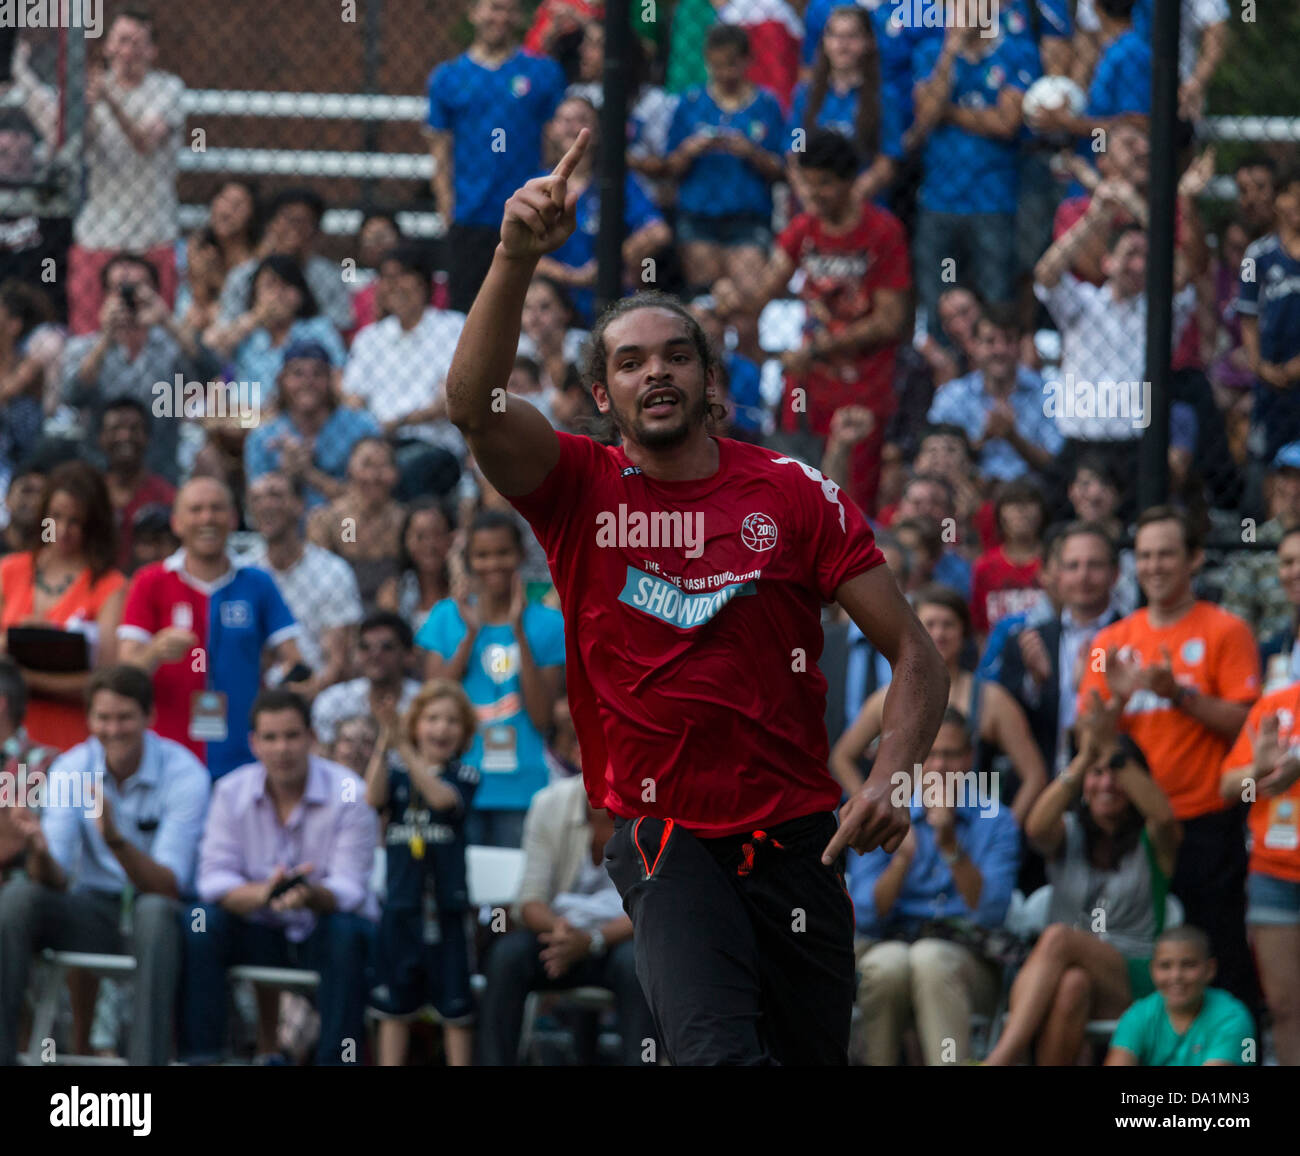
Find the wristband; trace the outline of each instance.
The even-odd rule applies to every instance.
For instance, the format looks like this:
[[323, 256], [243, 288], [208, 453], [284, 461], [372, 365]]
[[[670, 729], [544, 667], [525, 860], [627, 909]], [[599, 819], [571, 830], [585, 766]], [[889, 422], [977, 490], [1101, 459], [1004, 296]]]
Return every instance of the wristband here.
[[964, 856], [964, 851], [959, 843], [954, 850], [950, 852], [940, 848], [939, 853], [944, 864], [949, 867], [956, 865]]
[[1199, 695], [1199, 691], [1194, 687], [1180, 684], [1174, 699], [1174, 705], [1179, 709], [1184, 709], [1189, 700], [1195, 700]]
[[602, 957], [606, 951], [606, 942], [602, 931], [598, 927], [589, 933], [590, 937], [589, 955], [596, 958]]

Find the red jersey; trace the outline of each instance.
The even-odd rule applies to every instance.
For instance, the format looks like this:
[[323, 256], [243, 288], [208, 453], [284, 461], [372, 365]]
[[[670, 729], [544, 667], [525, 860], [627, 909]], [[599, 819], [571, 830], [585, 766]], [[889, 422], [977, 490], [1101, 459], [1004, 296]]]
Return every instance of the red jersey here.
[[[805, 277], [799, 296], [809, 304], [809, 326], [818, 326], [815, 310], [825, 313], [824, 328], [833, 336], [870, 315], [876, 290], [908, 291], [911, 286], [910, 265], [905, 234], [899, 221], [891, 213], [865, 202], [858, 222], [848, 233], [828, 234], [823, 222], [808, 212], [796, 216], [776, 242]], [[787, 377], [787, 392], [801, 385], [807, 390], [806, 415], [810, 432], [825, 437], [834, 411], [853, 403], [871, 408], [880, 426], [897, 409], [893, 383], [897, 342], [869, 346], [819, 362], [806, 378]], [[796, 411], [788, 396], [783, 409], [783, 429], [798, 431], [805, 413]]]
[[1015, 564], [1008, 559], [1002, 546], [998, 546], [979, 557], [973, 565], [972, 575], [971, 613], [973, 627], [977, 634], [986, 635], [1002, 618], [1030, 609], [1038, 603], [1041, 592], [1037, 580], [1041, 567], [1041, 558], [1034, 558], [1023, 564]]
[[707, 838], [739, 833], [837, 807], [842, 792], [827, 770], [826, 681], [817, 666], [823, 643], [820, 610], [843, 582], [884, 562], [866, 520], [837, 487], [813, 468], [760, 447], [718, 438], [719, 469], [709, 477], [680, 483], [651, 480], [621, 450], [560, 432], [561, 458], [538, 490], [512, 499], [545, 547], [565, 618], [567, 686], [590, 802], [621, 816], [670, 817]]

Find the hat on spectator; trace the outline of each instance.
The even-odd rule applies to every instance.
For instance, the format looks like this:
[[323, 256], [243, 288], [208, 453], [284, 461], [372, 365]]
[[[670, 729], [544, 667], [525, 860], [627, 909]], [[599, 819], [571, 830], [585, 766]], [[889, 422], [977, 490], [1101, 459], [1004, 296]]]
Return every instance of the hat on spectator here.
[[158, 503], [149, 503], [136, 512], [132, 521], [132, 531], [134, 536], [140, 538], [152, 538], [171, 532], [171, 510], [165, 505]]
[[320, 342], [307, 339], [300, 339], [291, 343], [284, 353], [284, 364], [297, 359], [309, 359], [331, 364], [331, 358], [328, 352]]
[[1282, 447], [1275, 456], [1271, 464], [1271, 470], [1276, 471], [1287, 469], [1300, 470], [1300, 441], [1294, 441]]

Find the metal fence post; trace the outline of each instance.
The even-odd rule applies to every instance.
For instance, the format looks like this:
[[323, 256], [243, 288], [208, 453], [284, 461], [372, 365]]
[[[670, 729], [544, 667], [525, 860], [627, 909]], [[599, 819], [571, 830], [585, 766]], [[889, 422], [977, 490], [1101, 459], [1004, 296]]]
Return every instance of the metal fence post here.
[[1174, 266], [1177, 169], [1176, 136], [1178, 113], [1180, 0], [1155, 0], [1153, 22], [1151, 144], [1148, 222], [1146, 380], [1151, 384], [1149, 423], [1140, 444], [1138, 487], [1139, 510], [1165, 502], [1168, 491], [1168, 455]]

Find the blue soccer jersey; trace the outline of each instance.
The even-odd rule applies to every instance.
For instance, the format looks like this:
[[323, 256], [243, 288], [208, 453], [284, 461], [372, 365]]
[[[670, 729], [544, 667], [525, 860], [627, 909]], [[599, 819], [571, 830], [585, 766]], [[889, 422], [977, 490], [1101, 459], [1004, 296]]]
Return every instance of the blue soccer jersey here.
[[[598, 184], [594, 179], [581, 193], [576, 204], [576, 229], [563, 245], [550, 254], [550, 258], [567, 266], [578, 268], [595, 259], [597, 239], [600, 227], [600, 196]], [[630, 172], [625, 176], [624, 223], [627, 236], [663, 219], [661, 213], [638, 176]], [[591, 288], [570, 288], [570, 296], [583, 327], [590, 328], [594, 321], [593, 313], [595, 293]]]
[[260, 569], [233, 565], [216, 583], [203, 583], [185, 571], [183, 549], [164, 561], [146, 566], [135, 575], [129, 590], [118, 635], [121, 639], [148, 642], [155, 634], [172, 627], [193, 631], [198, 641], [193, 653], [176, 662], [160, 664], [153, 677], [156, 719], [153, 729], [160, 735], [188, 746], [208, 767], [215, 780], [253, 759], [248, 741], [250, 708], [261, 686], [263, 651], [297, 635], [297, 626], [271, 575]]
[[[678, 207], [681, 212], [712, 218], [744, 214], [770, 217], [772, 208], [770, 184], [754, 166], [737, 156], [720, 150], [711, 150], [698, 156], [679, 183]], [[783, 155], [785, 121], [776, 98], [764, 89], [756, 88], [752, 101], [744, 108], [727, 112], [718, 107], [706, 88], [694, 88], [683, 97], [675, 112], [669, 132], [668, 149], [671, 154], [688, 138], [700, 131], [714, 135], [729, 132], [740, 133], [778, 158]]]
[[1288, 253], [1274, 233], [1259, 239], [1247, 248], [1243, 261], [1236, 307], [1240, 315], [1258, 318], [1260, 356], [1265, 361], [1281, 364], [1300, 354], [1300, 260]]
[[1088, 95], [1086, 115], [1095, 118], [1110, 118], [1128, 113], [1149, 115], [1151, 110], [1152, 62], [1150, 45], [1136, 31], [1130, 30], [1121, 35], [1104, 50], [1096, 67]]
[[[918, 42], [937, 33], [942, 41], [942, 30], [909, 27], [890, 17], [896, 9], [890, 0], [877, 0], [876, 4], [860, 3], [869, 12], [875, 36], [880, 67], [882, 112], [888, 107], [898, 122], [900, 136], [910, 123], [912, 114], [912, 52]], [[844, 0], [809, 0], [804, 16], [805, 34], [803, 45], [803, 65], [812, 67], [830, 14], [837, 7], [845, 6]]]
[[430, 76], [428, 127], [453, 133], [454, 223], [487, 226], [499, 225], [505, 201], [540, 169], [543, 125], [555, 114], [567, 86], [562, 69], [552, 60], [532, 57], [520, 50], [495, 69], [485, 68], [466, 53], [437, 67]]
[[409, 771], [395, 750], [387, 752], [388, 798], [383, 813], [386, 823], [384, 838], [387, 864], [385, 907], [407, 911], [421, 910], [426, 892], [432, 889], [438, 912], [445, 915], [463, 912], [469, 907], [466, 866], [465, 817], [473, 803], [480, 779], [477, 769], [470, 763], [455, 759], [449, 760], [439, 779], [457, 792], [460, 801], [450, 809], [435, 809], [412, 783]]
[[[920, 207], [931, 212], [959, 214], [1014, 214], [1017, 206], [1019, 147], [1016, 139], [1004, 140], [974, 133], [947, 122], [935, 126], [926, 140], [923, 157], [924, 173], [920, 194]], [[959, 54], [954, 60], [951, 101], [961, 107], [975, 110], [996, 108], [1004, 86], [1025, 91], [1041, 73], [1036, 50], [1025, 38], [1000, 36], [986, 55], [972, 62]], [[931, 76], [942, 51], [943, 41], [932, 37], [922, 42], [913, 53], [914, 79], [918, 84]]]
[[[856, 119], [862, 90], [860, 85], [841, 94], [829, 85], [816, 119], [816, 127], [837, 132], [856, 142]], [[878, 153], [896, 159], [902, 159], [902, 114], [896, 101], [882, 101], [880, 107]], [[804, 128], [808, 97], [808, 86], [801, 82], [794, 91], [787, 128], [786, 147], [790, 147], [797, 129]], [[869, 165], [875, 157], [862, 157], [864, 166]]]

